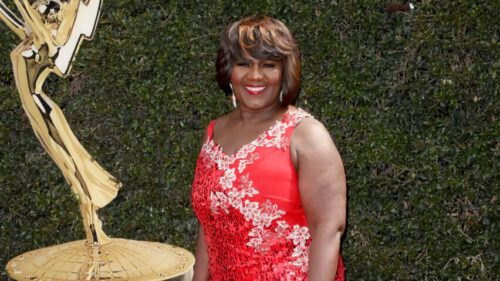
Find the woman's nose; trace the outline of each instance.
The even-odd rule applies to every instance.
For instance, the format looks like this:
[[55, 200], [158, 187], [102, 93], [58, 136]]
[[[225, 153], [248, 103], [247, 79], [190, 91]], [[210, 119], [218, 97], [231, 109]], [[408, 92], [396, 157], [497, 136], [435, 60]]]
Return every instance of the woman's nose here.
[[252, 80], [259, 80], [263, 78], [263, 75], [262, 70], [259, 66], [255, 66], [251, 68], [249, 75]]

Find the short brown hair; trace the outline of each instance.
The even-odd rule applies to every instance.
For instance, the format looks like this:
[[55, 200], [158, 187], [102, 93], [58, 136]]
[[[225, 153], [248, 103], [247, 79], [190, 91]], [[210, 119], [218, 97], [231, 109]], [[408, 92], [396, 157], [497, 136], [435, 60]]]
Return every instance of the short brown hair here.
[[220, 40], [216, 63], [217, 76], [216, 76], [219, 87], [227, 94], [231, 94], [231, 89], [229, 85], [233, 63], [244, 58], [244, 54], [248, 54], [255, 59], [263, 59], [268, 60], [283, 61], [283, 70], [282, 85], [283, 97], [282, 106], [295, 103], [300, 90], [300, 78], [301, 72], [299, 48], [293, 36], [287, 27], [280, 21], [269, 17], [261, 16], [252, 16], [230, 24], [222, 34]]

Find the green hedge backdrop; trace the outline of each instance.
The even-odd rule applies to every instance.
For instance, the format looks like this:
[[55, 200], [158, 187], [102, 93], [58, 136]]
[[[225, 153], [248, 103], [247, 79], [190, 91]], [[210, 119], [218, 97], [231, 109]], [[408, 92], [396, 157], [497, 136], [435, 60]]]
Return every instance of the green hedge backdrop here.
[[[230, 110], [230, 106], [216, 85], [214, 65], [219, 34], [228, 23], [248, 15], [265, 14], [281, 19], [294, 33], [301, 47], [303, 68], [302, 89], [299, 105], [309, 111], [325, 124], [334, 138], [345, 163], [348, 180], [348, 227], [342, 247], [349, 280], [499, 280], [499, 176], [497, 167], [499, 156], [499, 40], [498, 1], [414, 1], [417, 9], [406, 13], [386, 13], [383, 8], [390, 2], [362, 0], [342, 1], [217, 1], [105, 0], [95, 39], [83, 44], [70, 77], [64, 80], [56, 77], [50, 78], [45, 90], [62, 108], [76, 135], [92, 155], [124, 184], [116, 199], [100, 212], [106, 232], [113, 237], [166, 242], [194, 250], [197, 222], [190, 205], [190, 186], [204, 128], [210, 120]], [[0, 23], [0, 267], [4, 268], [9, 259], [28, 250], [84, 238], [77, 204], [60, 172], [36, 139], [25, 115], [15, 88], [9, 53], [20, 41]], [[5, 270], [0, 277], [6, 279]]]

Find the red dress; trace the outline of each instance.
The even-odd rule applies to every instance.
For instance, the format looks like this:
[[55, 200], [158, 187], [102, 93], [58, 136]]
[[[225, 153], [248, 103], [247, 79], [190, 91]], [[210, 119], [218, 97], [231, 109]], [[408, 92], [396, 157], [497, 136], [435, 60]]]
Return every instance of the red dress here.
[[[208, 137], [201, 150], [197, 163], [192, 190], [192, 201], [193, 207], [203, 229], [209, 256], [209, 268], [211, 280], [251, 281], [262, 280], [307, 280], [308, 258], [308, 251], [311, 240], [305, 214], [301, 202], [298, 186], [298, 178], [290, 154], [290, 140], [295, 127], [301, 120], [311, 116], [301, 109], [292, 113], [285, 113], [283, 118], [253, 141], [245, 145], [232, 155], [226, 155], [212, 137], [215, 120], [210, 123], [207, 130]], [[340, 254], [337, 267], [336, 281], [344, 280], [344, 267]]]

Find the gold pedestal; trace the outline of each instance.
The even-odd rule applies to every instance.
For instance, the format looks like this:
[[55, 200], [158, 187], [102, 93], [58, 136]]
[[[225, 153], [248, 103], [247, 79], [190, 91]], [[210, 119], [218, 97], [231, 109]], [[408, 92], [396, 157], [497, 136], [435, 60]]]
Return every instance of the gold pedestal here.
[[56, 281], [69, 280], [118, 280], [141, 281], [178, 280], [191, 280], [192, 270], [194, 263], [194, 258], [192, 254], [184, 249], [166, 244], [122, 239], [111, 239], [110, 243], [99, 246], [87, 245], [85, 240], [76, 241], [24, 253], [12, 259], [7, 265], [7, 273], [12, 279], [21, 280]]

